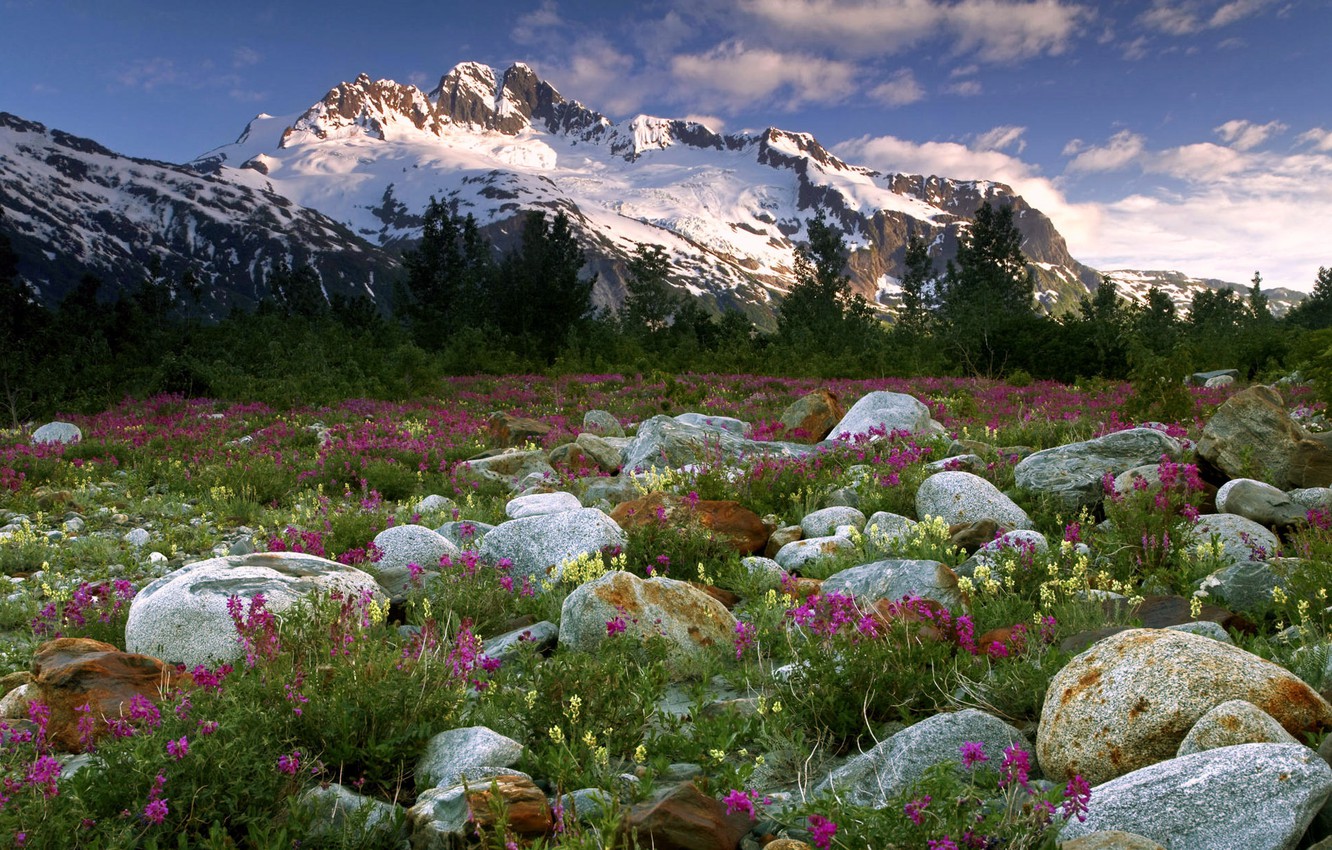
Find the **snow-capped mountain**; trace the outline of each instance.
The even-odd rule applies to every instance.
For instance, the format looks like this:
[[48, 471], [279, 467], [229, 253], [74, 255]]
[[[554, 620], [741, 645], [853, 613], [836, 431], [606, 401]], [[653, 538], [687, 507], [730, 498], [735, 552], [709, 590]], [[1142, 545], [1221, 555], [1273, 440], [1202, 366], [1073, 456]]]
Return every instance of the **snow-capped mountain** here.
[[[1187, 316], [1194, 293], [1204, 289], [1216, 290], [1229, 289], [1246, 298], [1250, 285], [1219, 280], [1189, 277], [1177, 271], [1119, 269], [1101, 272], [1115, 282], [1119, 293], [1138, 305], [1146, 303], [1148, 291], [1154, 286], [1170, 298], [1180, 316]], [[1274, 316], [1282, 316], [1294, 306], [1307, 298], [1307, 293], [1279, 287], [1271, 289], [1263, 288], [1262, 292], [1267, 296], [1270, 310]]]
[[989, 198], [1013, 204], [1047, 309], [1073, 302], [1099, 279], [1094, 271], [1074, 261], [1050, 221], [1002, 184], [874, 172], [841, 161], [808, 135], [771, 128], [759, 133], [721, 135], [701, 124], [641, 115], [618, 123], [562, 95], [522, 63], [499, 73], [487, 66], [467, 62], [453, 68], [432, 91], [364, 75], [338, 86], [301, 115], [255, 118], [235, 143], [207, 152], [194, 167], [318, 210], [382, 247], [408, 246], [419, 234], [419, 215], [433, 195], [473, 214], [498, 245], [510, 244], [524, 209], [564, 210], [575, 224], [599, 279], [594, 297], [609, 306], [622, 298], [624, 263], [638, 242], [663, 245], [672, 259], [675, 284], [718, 306], [741, 308], [763, 324], [772, 322], [774, 298], [792, 283], [794, 246], [805, 237], [805, 223], [821, 212], [848, 235], [854, 288], [889, 308], [895, 301], [905, 242], [914, 233], [930, 240], [941, 271], [976, 209]]
[[740, 309], [762, 326], [773, 326], [777, 299], [793, 283], [794, 249], [807, 235], [806, 223], [820, 214], [843, 230], [853, 250], [849, 265], [855, 290], [891, 313], [898, 300], [905, 244], [917, 233], [928, 241], [939, 272], [954, 255], [973, 214], [987, 200], [1012, 205], [1045, 310], [1068, 310], [1101, 281], [1098, 272], [1074, 260], [1050, 220], [1001, 183], [879, 172], [844, 162], [808, 135], [771, 128], [755, 133], [720, 134], [699, 123], [641, 115], [618, 123], [562, 95], [522, 63], [502, 71], [468, 62], [449, 71], [431, 91], [364, 75], [335, 87], [305, 112], [284, 116], [257, 115], [235, 142], [210, 151], [186, 167], [119, 156], [94, 143], [11, 116], [0, 116], [0, 202], [7, 212], [3, 224], [20, 254], [20, 271], [46, 301], [56, 301], [86, 271], [95, 271], [114, 288], [135, 287], [151, 260], [171, 279], [192, 268], [212, 294], [211, 313], [264, 297], [263, 276], [279, 262], [314, 265], [328, 293], [385, 295], [398, 275], [396, 256], [419, 238], [422, 211], [433, 196], [475, 216], [498, 250], [514, 245], [526, 210], [565, 211], [598, 277], [594, 297], [600, 305], [617, 306], [623, 298], [626, 263], [638, 243], [663, 245], [672, 263], [672, 282], [715, 308]]
[[344, 226], [283, 196], [181, 166], [121, 156], [93, 142], [0, 112], [0, 202], [5, 230], [20, 258], [20, 274], [46, 303], [56, 303], [86, 273], [98, 274], [108, 292], [135, 288], [155, 265], [165, 280], [178, 282], [189, 270], [203, 286], [202, 310], [218, 316], [234, 306], [250, 308], [268, 293], [263, 278], [281, 261], [294, 267], [308, 263], [319, 272], [326, 294], [379, 296], [397, 272], [395, 257], [357, 237]]

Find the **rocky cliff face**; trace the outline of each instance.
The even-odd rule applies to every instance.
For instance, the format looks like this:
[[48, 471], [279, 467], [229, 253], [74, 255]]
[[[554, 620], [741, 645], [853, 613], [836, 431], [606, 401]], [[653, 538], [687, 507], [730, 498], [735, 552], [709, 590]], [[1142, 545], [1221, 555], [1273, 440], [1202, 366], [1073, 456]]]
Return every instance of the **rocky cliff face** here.
[[166, 280], [178, 280], [191, 271], [205, 288], [201, 309], [218, 316], [234, 307], [250, 308], [267, 294], [264, 276], [280, 262], [312, 265], [319, 273], [327, 294], [380, 296], [395, 273], [396, 259], [355, 236], [344, 226], [272, 192], [257, 190], [180, 166], [120, 156], [94, 142], [0, 112], [0, 203], [5, 209], [4, 226], [19, 256], [19, 272], [44, 302], [55, 303], [87, 272], [102, 277], [107, 294], [137, 287], [150, 267], [159, 267]]

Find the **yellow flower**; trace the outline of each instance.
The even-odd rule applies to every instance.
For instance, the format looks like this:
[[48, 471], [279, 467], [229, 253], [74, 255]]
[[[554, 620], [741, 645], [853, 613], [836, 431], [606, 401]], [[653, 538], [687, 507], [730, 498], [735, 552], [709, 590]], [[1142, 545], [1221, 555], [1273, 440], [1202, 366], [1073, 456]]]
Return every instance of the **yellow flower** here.
[[568, 716], [572, 722], [578, 722], [582, 702], [581, 698], [575, 694], [569, 698], [568, 706], [564, 713]]
[[1279, 605], [1287, 604], [1288, 598], [1284, 590], [1278, 585], [1274, 585], [1271, 590], [1271, 595], [1274, 602]]
[[524, 702], [529, 710], [534, 707], [538, 694], [534, 689], [527, 692], [524, 697]]
[[1202, 608], [1202, 600], [1199, 596], [1195, 595], [1190, 598], [1190, 617], [1195, 620], [1200, 616]]
[[770, 711], [774, 714], [779, 714], [782, 710], [782, 704], [780, 700], [774, 700], [770, 707]]
[[722, 763], [725, 758], [724, 750], [713, 748], [708, 751], [709, 757], [718, 764]]
[[553, 742], [558, 745], [563, 744], [565, 739], [562, 729], [558, 726], [551, 726], [548, 731], [548, 735]]
[[633, 761], [638, 764], [643, 764], [647, 759], [647, 750], [644, 744], [640, 744], [636, 748], [633, 754]]

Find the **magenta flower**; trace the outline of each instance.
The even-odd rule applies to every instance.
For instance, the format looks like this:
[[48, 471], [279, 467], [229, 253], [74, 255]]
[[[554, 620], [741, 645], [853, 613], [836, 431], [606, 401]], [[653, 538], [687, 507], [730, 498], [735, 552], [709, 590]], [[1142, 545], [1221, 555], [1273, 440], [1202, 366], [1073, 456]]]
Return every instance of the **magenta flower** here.
[[757, 791], [743, 791], [733, 788], [722, 800], [726, 805], [727, 815], [744, 814], [752, 820], [755, 819], [754, 803], [757, 798]]
[[949, 836], [945, 836], [939, 839], [932, 839], [927, 841], [928, 850], [959, 850], [958, 845]]
[[1075, 816], [1081, 821], [1085, 821], [1091, 794], [1091, 789], [1085, 778], [1077, 773], [1067, 784], [1063, 794], [1065, 802], [1061, 808], [1065, 821]]
[[734, 642], [736, 658], [738, 660], [742, 658], [745, 651], [754, 646], [755, 641], [756, 627], [751, 623], [737, 620], [735, 628], [735, 633]]
[[146, 805], [142, 813], [143, 819], [151, 824], [158, 825], [162, 824], [169, 812], [169, 808], [166, 799], [162, 798], [158, 798], [150, 801]]
[[189, 753], [189, 744], [187, 736], [183, 736], [177, 740], [169, 740], [166, 745], [167, 753], [177, 761], [183, 758]]
[[1015, 784], [1020, 785], [1025, 789], [1029, 789], [1028, 781], [1030, 768], [1029, 753], [1015, 745], [1011, 745], [1005, 749], [1000, 771], [1001, 777], [998, 787], [1005, 788]]
[[832, 840], [837, 831], [837, 824], [820, 815], [809, 815], [807, 822], [812, 844], [820, 850], [828, 850]]
[[909, 819], [917, 826], [921, 825], [923, 821], [923, 811], [929, 806], [933, 798], [929, 795], [925, 795], [920, 798], [911, 800], [904, 805], [904, 812]]
[[278, 760], [278, 766], [281, 771], [289, 775], [294, 776], [300, 771], [301, 765], [301, 754], [299, 750], [294, 750], [290, 754], [280, 756]]
[[627, 625], [622, 617], [618, 616], [606, 622], [607, 635], [612, 636], [626, 632]]
[[984, 748], [983, 743], [979, 742], [967, 741], [960, 746], [963, 767], [971, 769], [974, 765], [988, 761], [988, 757], [984, 752]]

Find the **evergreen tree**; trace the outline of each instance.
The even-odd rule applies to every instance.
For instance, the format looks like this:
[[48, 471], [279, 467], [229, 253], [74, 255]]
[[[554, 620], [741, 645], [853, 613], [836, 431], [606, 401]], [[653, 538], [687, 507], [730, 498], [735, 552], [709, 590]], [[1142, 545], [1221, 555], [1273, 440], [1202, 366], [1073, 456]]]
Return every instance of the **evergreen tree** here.
[[1077, 331], [1078, 342], [1083, 356], [1081, 374], [1120, 378], [1126, 377], [1128, 366], [1128, 336], [1130, 315], [1125, 303], [1119, 296], [1116, 282], [1108, 277], [1104, 277], [1091, 298], [1085, 296], [1080, 300], [1078, 315], [1072, 322]]
[[639, 243], [628, 265], [628, 275], [622, 322], [628, 332], [654, 334], [666, 328], [680, 306], [681, 298], [668, 284], [667, 277], [670, 267], [668, 258], [662, 246]]
[[293, 271], [284, 259], [270, 274], [267, 281], [270, 294], [280, 312], [288, 318], [296, 317], [311, 320], [327, 315], [329, 308], [318, 274], [310, 265], [304, 264]]
[[1179, 341], [1180, 327], [1176, 308], [1172, 300], [1156, 286], [1151, 286], [1148, 291], [1145, 303], [1132, 318], [1133, 338], [1149, 353], [1161, 356], [1170, 355]]
[[447, 205], [432, 197], [424, 214], [422, 237], [417, 246], [404, 254], [406, 292], [399, 298], [399, 311], [418, 345], [428, 348], [440, 348], [449, 335], [449, 331], [466, 315], [475, 323], [483, 316], [479, 308], [493, 284], [495, 266], [490, 244], [481, 233], [473, 215], [459, 216]]
[[994, 376], [1011, 366], [1010, 361], [1021, 348], [1022, 337], [1033, 331], [1036, 318], [1034, 304], [1035, 283], [1021, 249], [1022, 236], [1016, 225], [1011, 205], [996, 207], [987, 201], [977, 210], [971, 226], [958, 249], [956, 261], [948, 263], [940, 312], [950, 349], [962, 369], [970, 373]]
[[1251, 285], [1248, 296], [1249, 307], [1253, 318], [1261, 322], [1270, 322], [1273, 318], [1270, 311], [1269, 300], [1267, 296], [1261, 289], [1262, 278], [1259, 272], [1255, 271], [1251, 281]]
[[912, 234], [905, 249], [904, 262], [905, 269], [901, 283], [902, 297], [896, 328], [909, 337], [917, 338], [924, 334], [930, 321], [930, 291], [936, 280], [933, 263], [929, 255], [927, 243], [917, 234]]
[[562, 211], [548, 224], [544, 212], [534, 211], [527, 214], [520, 248], [506, 256], [499, 267], [498, 278], [491, 301], [497, 327], [516, 338], [525, 349], [533, 350], [542, 358], [551, 361], [572, 329], [591, 312], [591, 294], [597, 276], [584, 280], [579, 276], [586, 261], [582, 250], [573, 234], [568, 217]]
[[795, 282], [782, 300], [779, 310], [777, 336], [780, 342], [806, 355], [821, 352], [834, 356], [862, 349], [868, 345], [877, 326], [872, 309], [862, 297], [850, 292], [850, 278], [843, 273], [848, 252], [841, 231], [827, 224], [821, 216], [808, 223], [808, 243], [797, 247], [795, 254]]
[[1316, 277], [1313, 289], [1308, 298], [1297, 305], [1287, 314], [1286, 320], [1293, 325], [1310, 329], [1332, 327], [1332, 268], [1320, 267]]

